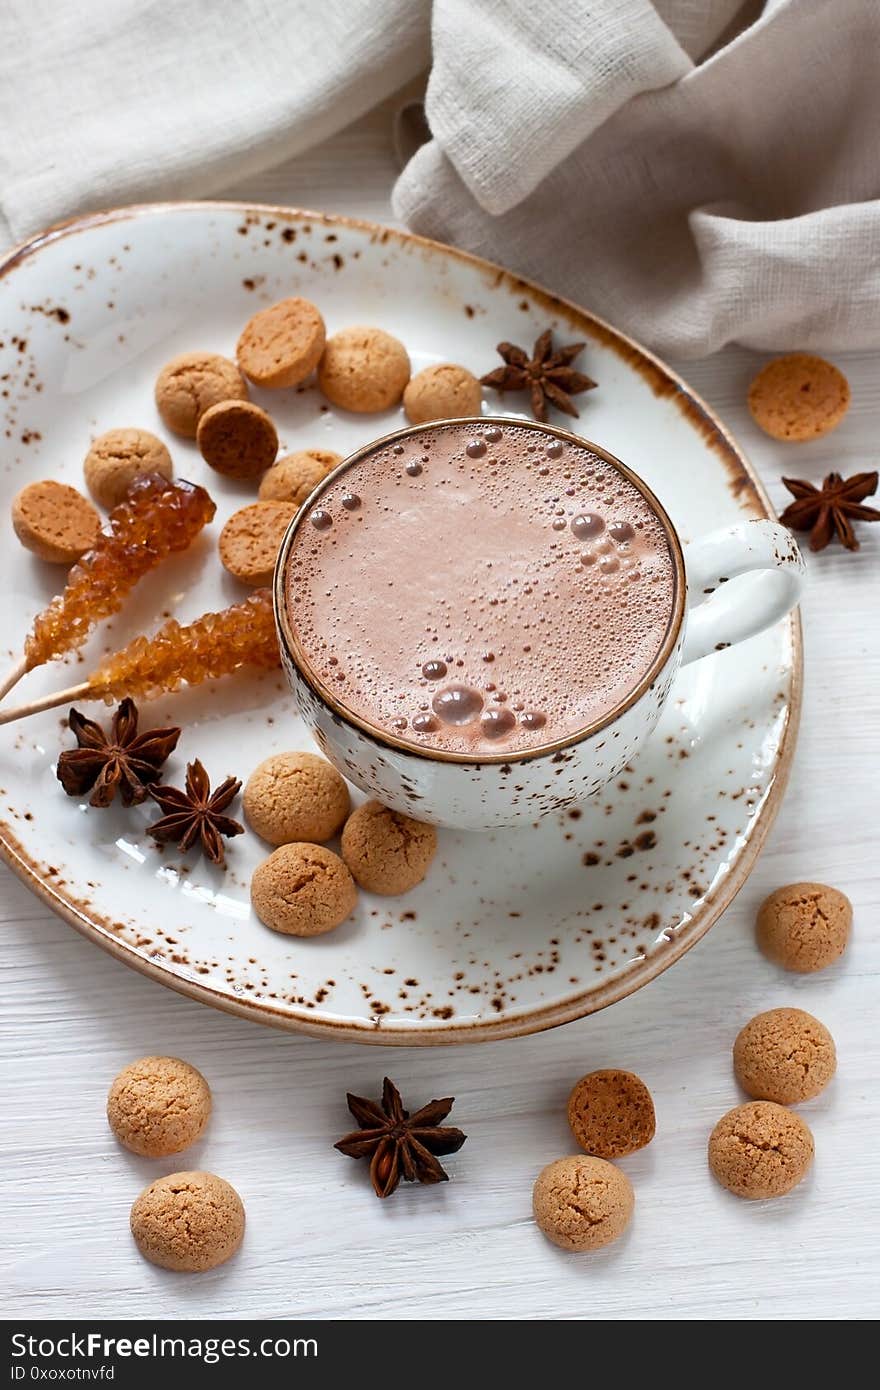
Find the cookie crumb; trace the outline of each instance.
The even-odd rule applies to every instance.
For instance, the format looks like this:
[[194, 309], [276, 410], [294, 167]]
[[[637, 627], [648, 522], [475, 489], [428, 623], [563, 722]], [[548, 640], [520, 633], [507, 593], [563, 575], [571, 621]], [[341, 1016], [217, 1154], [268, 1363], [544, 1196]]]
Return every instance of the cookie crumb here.
[[655, 1132], [655, 1112], [651, 1094], [641, 1079], [632, 1072], [615, 1069], [596, 1070], [581, 1078], [574, 1087], [568, 1100], [568, 1120], [576, 1141], [586, 1153], [606, 1159], [621, 1157], [641, 1149], [653, 1139]]
[[634, 1208], [634, 1193], [628, 1178], [615, 1166], [598, 1157], [577, 1155], [560, 1158], [546, 1166], [539, 1175], [533, 1188], [533, 1211], [537, 1225], [548, 1239], [561, 1248], [577, 1252], [598, 1249], [618, 1239], [629, 1224]]
[[412, 889], [425, 878], [437, 848], [437, 835], [435, 827], [394, 811], [374, 800], [359, 806], [349, 818], [343, 830], [341, 843], [342, 855], [356, 882], [365, 890], [384, 895], [399, 895]]
[[180, 1152], [195, 1142], [202, 1134], [209, 1120], [212, 1105], [210, 1088], [203, 1075], [187, 1062], [171, 1056], [148, 1056], [131, 1063], [116, 1076], [110, 1088], [107, 1104], [108, 1122], [117, 1140], [130, 1151], [145, 1157], [163, 1157]]
[[251, 775], [245, 787], [242, 801], [245, 818], [252, 829], [263, 839], [275, 846], [295, 842], [323, 843], [338, 834], [351, 810], [349, 790], [345, 780], [326, 759], [307, 752], [294, 751], [274, 754], [262, 761]]
[[318, 383], [326, 398], [341, 408], [358, 413], [375, 413], [390, 408], [399, 402], [410, 377], [410, 361], [403, 343], [384, 330], [361, 326], [353, 326], [339, 332], [328, 340], [318, 368]]
[[478, 379], [464, 367], [451, 363], [441, 363], [423, 369], [408, 382], [403, 395], [404, 409], [408, 418], [413, 424], [480, 415], [482, 406], [482, 391]]
[[71, 565], [94, 545], [101, 527], [101, 518], [91, 502], [73, 487], [53, 480], [44, 480], [29, 484], [18, 493], [12, 503], [11, 519], [15, 534], [22, 546], [42, 560], [56, 564]]
[[778, 440], [800, 442], [824, 436], [838, 425], [848, 410], [851, 395], [848, 380], [837, 367], [817, 355], [793, 353], [775, 359], [765, 365], [752, 381], [748, 395], [748, 405], [754, 420], [765, 433]]
[[199, 1272], [214, 1268], [229, 1259], [240, 1247], [244, 1236], [245, 1214], [240, 1197], [229, 1183], [213, 1174], [202, 1171], [184, 1171], [160, 1178], [145, 1189], [132, 1206], [130, 1217], [131, 1232], [140, 1253], [150, 1262], [163, 1268], [179, 1272]]
[[84, 475], [87, 488], [96, 502], [107, 510], [111, 510], [123, 500], [133, 479], [143, 473], [156, 473], [169, 480], [173, 477], [172, 459], [168, 449], [160, 439], [148, 431], [135, 428], [117, 428], [104, 433], [94, 440], [84, 460]]
[[249, 394], [247, 384], [234, 362], [217, 354], [201, 352], [189, 352], [177, 356], [169, 361], [160, 372], [155, 385], [155, 400], [160, 416], [167, 427], [177, 434], [194, 439], [201, 416], [212, 406], [227, 400], [248, 400]]
[[812, 1133], [800, 1116], [771, 1101], [756, 1100], [734, 1108], [720, 1119], [709, 1138], [708, 1155], [710, 1169], [720, 1183], [737, 1196], [752, 1200], [782, 1196], [793, 1189], [805, 1176], [813, 1160], [814, 1146]]
[[756, 938], [761, 951], [776, 964], [796, 973], [812, 973], [833, 964], [844, 952], [849, 940], [852, 924], [852, 906], [848, 898], [839, 890], [815, 882], [799, 882], [777, 889], [764, 900], [757, 915]]
[[758, 1014], [747, 1023], [736, 1038], [733, 1049], [733, 1061], [735, 1076], [741, 1087], [754, 1099], [774, 1101], [782, 1105], [792, 1105], [816, 1097], [828, 1084], [836, 1071], [836, 1051], [832, 1036], [820, 1021], [805, 1011], [792, 1008], [779, 1008]]
[[303, 843], [281, 845], [254, 872], [251, 884], [251, 897], [254, 910], [265, 925], [282, 934], [306, 937], [323, 934], [339, 926], [353, 912], [357, 899], [357, 891], [350, 872], [339, 856], [319, 845]]

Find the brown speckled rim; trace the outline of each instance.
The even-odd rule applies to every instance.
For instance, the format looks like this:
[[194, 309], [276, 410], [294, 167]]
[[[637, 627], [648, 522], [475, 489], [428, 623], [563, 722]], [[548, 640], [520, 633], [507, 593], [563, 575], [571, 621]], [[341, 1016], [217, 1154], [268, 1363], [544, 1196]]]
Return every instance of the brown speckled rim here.
[[[790, 692], [777, 761], [764, 801], [733, 871], [725, 876], [687, 923], [670, 942], [601, 983], [568, 998], [519, 1012], [467, 1022], [452, 1021], [426, 1026], [328, 1018], [317, 1020], [308, 1010], [281, 1010], [265, 1001], [240, 1000], [183, 974], [170, 963], [158, 964], [118, 937], [111, 923], [50, 882], [20, 844], [7, 822], [0, 823], [0, 853], [14, 873], [48, 906], [72, 926], [119, 961], [187, 997], [254, 1022], [323, 1039], [401, 1046], [421, 1046], [492, 1041], [530, 1034], [570, 1022], [620, 1001], [671, 966], [704, 936], [740, 891], [756, 862], [780, 806], [792, 765], [802, 703], [803, 657], [800, 617], [796, 609], [788, 617], [792, 656]], [[373, 241], [393, 241], [472, 266], [484, 276], [490, 288], [504, 287], [510, 295], [525, 295], [536, 305], [612, 351], [641, 375], [657, 396], [670, 398], [723, 464], [733, 496], [748, 497], [753, 516], [774, 518], [772, 506], [761, 482], [727, 428], [679, 376], [645, 348], [580, 307], [480, 257], [416, 235], [359, 219], [268, 204], [214, 201], [142, 204], [96, 212], [63, 221], [13, 249], [0, 263], [0, 277], [47, 244], [104, 224], [183, 212], [212, 211], [333, 227], [352, 227], [368, 233]]]
[[[466, 766], [523, 765], [583, 742], [614, 723], [643, 696], [664, 669], [675, 648], [684, 618], [686, 599], [685, 565], [680, 540], [666, 511], [646, 483], [627, 466], [599, 445], [566, 429], [518, 417], [474, 416], [401, 428], [367, 444], [338, 464], [316, 487], [292, 519], [282, 541], [275, 570], [273, 590], [276, 621], [285, 651], [309, 689], [338, 717], [364, 734], [375, 744], [426, 761], [461, 764]], [[640, 493], [663, 525], [675, 574], [672, 610], [663, 641], [644, 676], [608, 714], [564, 737], [514, 753], [508, 751], [482, 753], [479, 757], [419, 746], [377, 727], [344, 705], [320, 677], [305, 654], [290, 620], [286, 572], [293, 545], [310, 509], [351, 467], [396, 443], [445, 428], [471, 427], [472, 432], [490, 425], [513, 426], [553, 437], [594, 453], [622, 474]]]

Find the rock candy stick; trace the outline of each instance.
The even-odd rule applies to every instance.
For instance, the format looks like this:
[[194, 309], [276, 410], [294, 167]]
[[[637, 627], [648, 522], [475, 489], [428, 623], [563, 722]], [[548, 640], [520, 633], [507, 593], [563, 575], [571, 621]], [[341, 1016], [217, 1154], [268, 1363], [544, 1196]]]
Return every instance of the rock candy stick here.
[[23, 657], [0, 687], [0, 699], [28, 670], [82, 646], [96, 623], [120, 610], [125, 599], [141, 578], [172, 552], [185, 550], [214, 515], [216, 507], [206, 490], [183, 480], [168, 480], [157, 474], [144, 474], [133, 480], [125, 500], [113, 509], [95, 544], [71, 570], [64, 590], [38, 615], [26, 640]]
[[170, 618], [152, 637], [140, 636], [102, 663], [87, 681], [0, 714], [0, 725], [75, 700], [102, 699], [109, 704], [127, 694], [139, 699], [148, 699], [230, 674], [244, 667], [268, 669], [278, 666], [280, 659], [270, 589], [259, 589], [239, 603], [218, 612], [207, 613], [186, 626]]

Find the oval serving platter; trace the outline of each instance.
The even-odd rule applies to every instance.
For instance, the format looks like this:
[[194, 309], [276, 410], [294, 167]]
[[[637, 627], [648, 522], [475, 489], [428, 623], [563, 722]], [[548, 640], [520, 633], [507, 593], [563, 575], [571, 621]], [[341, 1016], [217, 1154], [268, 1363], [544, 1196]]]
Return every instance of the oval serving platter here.
[[[15, 872], [79, 931], [129, 965], [196, 999], [267, 1024], [353, 1040], [406, 1045], [496, 1039], [554, 1026], [608, 1005], [649, 981], [703, 936], [744, 883], [781, 799], [795, 740], [802, 679], [797, 616], [730, 652], [720, 652], [682, 673], [656, 735], [636, 764], [594, 801], [523, 830], [481, 835], [441, 832], [438, 856], [425, 883], [401, 899], [361, 896], [354, 916], [334, 933], [307, 941], [281, 937], [263, 927], [249, 908], [249, 876], [268, 849], [250, 832], [229, 842], [226, 870], [154, 843], [145, 832], [157, 807], [97, 810], [65, 796], [53, 773], [58, 753], [72, 742], [61, 709], [0, 729], [0, 850]], [[174, 614], [185, 621], [244, 596], [216, 559], [216, 538], [225, 519], [256, 491], [212, 473], [192, 445], [164, 432], [151, 393], [160, 366], [175, 353], [199, 348], [231, 355], [241, 326], [258, 307], [300, 293], [319, 304], [330, 332], [357, 321], [381, 326], [403, 339], [416, 371], [434, 361], [457, 360], [481, 376], [499, 363], [494, 346], [504, 338], [527, 346], [548, 325], [562, 341], [586, 341], [579, 365], [600, 384], [579, 405], [577, 428], [632, 466], [661, 498], [685, 542], [727, 521], [772, 514], [766, 496], [739, 448], [707, 406], [658, 360], [593, 316], [482, 260], [404, 233], [349, 219], [264, 206], [198, 203], [143, 206], [87, 216], [51, 230], [15, 251], [0, 266], [0, 409], [4, 434], [0, 505], [6, 529], [7, 602], [0, 617], [0, 649], [13, 663], [34, 613], [53, 595], [61, 575], [17, 547], [8, 521], [11, 498], [26, 481], [48, 476], [82, 486], [82, 460], [92, 437], [114, 426], [141, 426], [167, 439], [178, 475], [206, 484], [218, 503], [217, 519], [193, 549], [148, 577], [117, 619], [101, 627], [83, 657], [32, 673], [8, 699], [29, 698], [76, 682], [99, 656]], [[186, 760], [199, 756], [216, 783], [231, 772], [243, 778], [271, 751], [312, 746], [280, 674], [235, 677], [142, 706], [142, 727], [179, 722], [184, 731], [165, 778], [180, 785]], [[312, 384], [294, 391], [252, 393], [277, 422], [283, 452], [322, 446], [342, 454], [405, 423], [401, 409], [360, 417], [333, 410]], [[486, 413], [516, 415], [526, 398], [485, 392]], [[92, 718], [110, 717], [106, 706], [89, 704]]]

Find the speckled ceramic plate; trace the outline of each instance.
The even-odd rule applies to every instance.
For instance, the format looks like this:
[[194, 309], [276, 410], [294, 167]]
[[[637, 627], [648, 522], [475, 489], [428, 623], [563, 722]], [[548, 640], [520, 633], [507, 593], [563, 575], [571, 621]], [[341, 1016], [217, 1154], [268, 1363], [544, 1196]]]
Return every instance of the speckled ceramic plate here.
[[[311, 940], [284, 939], [263, 927], [249, 909], [249, 878], [266, 848], [250, 833], [231, 842], [226, 870], [154, 845], [145, 832], [152, 808], [94, 810], [65, 796], [53, 773], [58, 753], [70, 740], [58, 711], [0, 729], [0, 809], [3, 852], [14, 869], [71, 924], [124, 961], [184, 993], [265, 1023], [378, 1043], [430, 1043], [499, 1038], [559, 1024], [618, 1000], [666, 968], [704, 934], [746, 879], [778, 805], [793, 747], [801, 684], [797, 619], [685, 670], [658, 730], [638, 762], [593, 802], [529, 829], [487, 835], [444, 833], [428, 881], [401, 900], [361, 896], [355, 915], [335, 933]], [[8, 521], [11, 497], [26, 481], [49, 476], [81, 485], [81, 462], [91, 437], [112, 426], [143, 426], [163, 435], [151, 397], [155, 375], [167, 357], [190, 348], [232, 353], [239, 330], [252, 311], [285, 295], [302, 293], [319, 303], [331, 331], [355, 321], [382, 325], [405, 341], [416, 367], [454, 358], [481, 374], [496, 364], [495, 344], [503, 338], [528, 344], [549, 323], [566, 339], [586, 339], [583, 366], [600, 384], [582, 403], [581, 429], [638, 471], [664, 502], [685, 542], [729, 520], [770, 514], [766, 497], [727, 431], [673, 373], [611, 328], [490, 264], [423, 240], [367, 224], [272, 208], [195, 204], [121, 210], [72, 222], [33, 241], [8, 258], [0, 275], [0, 403], [4, 434], [0, 510], [7, 537], [0, 651], [17, 656], [32, 613], [54, 593], [60, 574], [17, 548]], [[182, 723], [185, 730], [167, 776], [179, 780], [186, 760], [199, 755], [214, 778], [249, 772], [268, 752], [310, 745], [280, 674], [234, 680], [160, 700], [144, 711], [146, 724]], [[218, 519], [191, 553], [148, 578], [118, 621], [103, 627], [84, 655], [87, 663], [173, 612], [185, 619], [242, 597], [216, 558], [216, 537], [225, 518], [255, 491], [213, 475], [191, 445], [168, 437], [179, 474], [207, 484], [218, 501]], [[375, 417], [343, 416], [312, 388], [265, 395], [286, 451], [315, 445], [346, 452], [404, 422], [400, 410]], [[12, 699], [68, 685], [88, 668], [76, 661], [31, 674]]]

